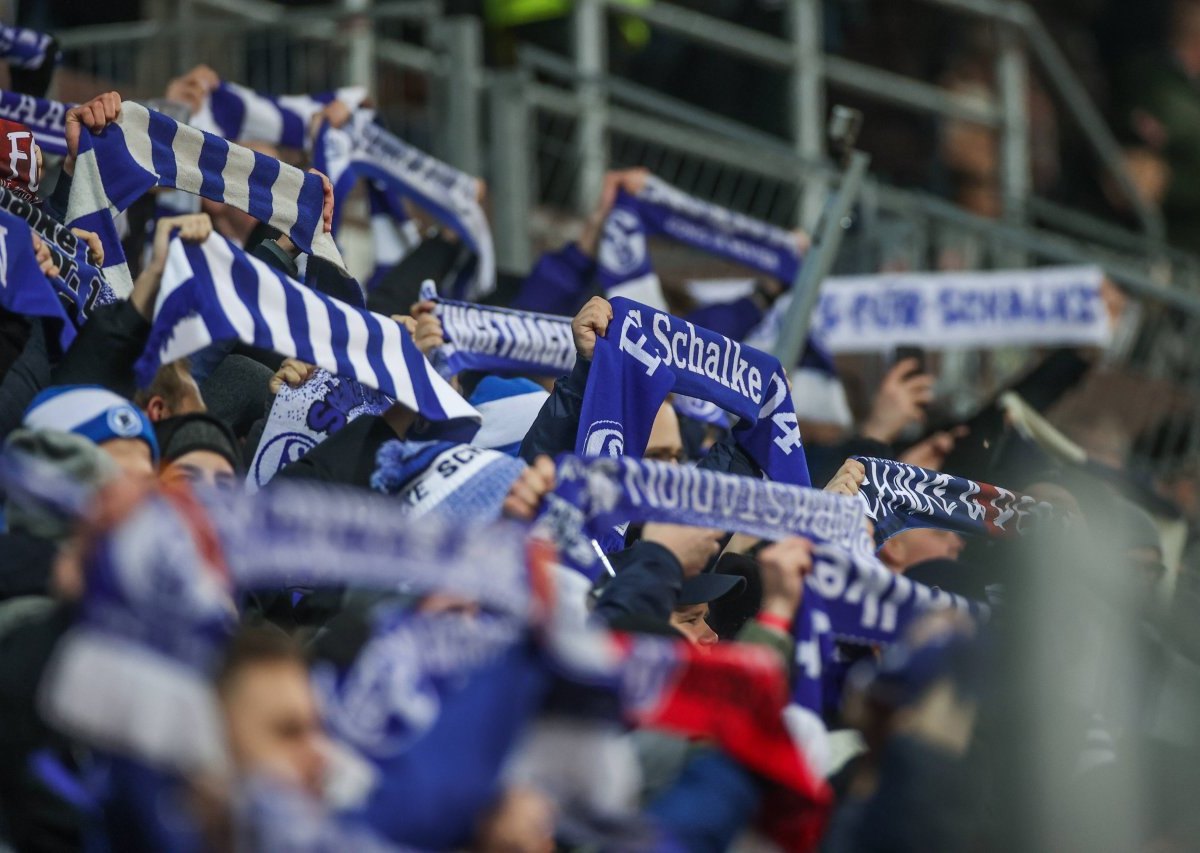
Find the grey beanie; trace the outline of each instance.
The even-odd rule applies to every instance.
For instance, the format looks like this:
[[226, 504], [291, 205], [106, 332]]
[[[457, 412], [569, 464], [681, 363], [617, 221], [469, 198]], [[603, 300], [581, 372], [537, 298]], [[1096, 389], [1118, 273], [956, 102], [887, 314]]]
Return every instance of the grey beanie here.
[[[56, 430], [19, 428], [10, 434], [5, 445], [7, 450], [16, 451], [51, 465], [57, 472], [75, 482], [94, 490], [119, 474], [116, 463], [90, 439], [80, 435]], [[4, 504], [8, 529], [13, 532], [23, 532], [36, 537], [55, 540], [65, 538], [71, 532], [72, 520], [57, 510], [26, 496], [10, 495]]]

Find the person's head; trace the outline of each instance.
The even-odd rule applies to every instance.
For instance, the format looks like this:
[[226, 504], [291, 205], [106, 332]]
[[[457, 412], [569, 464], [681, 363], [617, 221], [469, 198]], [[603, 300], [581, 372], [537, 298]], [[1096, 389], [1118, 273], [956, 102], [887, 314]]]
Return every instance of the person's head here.
[[194, 413], [165, 419], [154, 425], [161, 451], [160, 480], [167, 484], [184, 482], [225, 489], [236, 489], [239, 463], [239, 449], [236, 439], [228, 426], [219, 420], [205, 413]]
[[710, 626], [707, 620], [711, 603], [725, 598], [740, 595], [746, 586], [746, 581], [741, 576], [707, 572], [685, 580], [669, 621], [690, 643], [700, 646], [711, 646], [718, 642], [719, 636]]
[[1171, 48], [1177, 60], [1183, 65], [1184, 71], [1190, 75], [1200, 74], [1200, 3], [1195, 0], [1176, 0], [1172, 8], [1169, 35]]
[[42, 165], [42, 154], [29, 128], [22, 123], [6, 120], [0, 120], [0, 184], [12, 192], [30, 202], [37, 203], [38, 199], [36, 193], [40, 185], [40, 177]]
[[[35, 464], [47, 466], [46, 470], [91, 493], [119, 475], [119, 469], [111, 457], [86, 437], [58, 430], [17, 428], [5, 440], [5, 451], [14, 451]], [[64, 540], [74, 530], [73, 519], [58, 507], [44, 503], [32, 494], [23, 494], [18, 490], [12, 490], [4, 504], [5, 517], [9, 530], [48, 540]]]
[[32, 430], [56, 430], [80, 435], [90, 440], [107, 453], [122, 471], [136, 477], [153, 477], [158, 456], [158, 443], [149, 418], [128, 400], [99, 386], [77, 385], [73, 386], [54, 386], [39, 393], [30, 404], [21, 425]]
[[660, 407], [655, 418], [643, 458], [667, 462], [681, 463], [686, 461], [678, 416], [669, 402], [664, 402]]
[[306, 661], [294, 641], [277, 629], [252, 627], [242, 629], [231, 641], [216, 676], [216, 687], [225, 724], [230, 753], [236, 767], [242, 773], [267, 773], [300, 786], [314, 795], [321, 795], [326, 764], [325, 736], [321, 726], [316, 699], [310, 685]]
[[190, 364], [187, 359], [182, 359], [160, 367], [150, 385], [136, 393], [134, 401], [147, 415], [151, 422], [156, 423], [168, 418], [206, 411], [199, 387], [190, 371]]
[[512, 456], [517, 457], [524, 436], [528, 433], [548, 396], [547, 392], [531, 380], [519, 377], [509, 378], [489, 375], [483, 378], [475, 387], [468, 400], [482, 416], [482, 423], [479, 431], [471, 442], [474, 446], [499, 450]]
[[929, 528], [915, 528], [902, 531], [887, 540], [879, 552], [879, 558], [892, 572], [903, 573], [911, 566], [928, 560], [939, 559], [955, 560], [959, 555], [965, 544], [960, 536], [954, 532]]

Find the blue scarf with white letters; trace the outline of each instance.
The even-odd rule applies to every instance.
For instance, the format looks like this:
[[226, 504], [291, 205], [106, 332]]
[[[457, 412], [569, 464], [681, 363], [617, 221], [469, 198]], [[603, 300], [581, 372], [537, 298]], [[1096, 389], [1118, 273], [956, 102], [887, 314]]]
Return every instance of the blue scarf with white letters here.
[[422, 285], [421, 299], [435, 302], [435, 314], [441, 322], [446, 344], [430, 355], [435, 364], [444, 365], [446, 375], [453, 375], [465, 370], [557, 376], [569, 372], [575, 363], [576, 353], [570, 318], [509, 309], [439, 298], [431, 280]]
[[16, 27], [0, 24], [0, 58], [16, 68], [27, 69], [39, 68], [49, 59], [56, 64], [61, 60], [61, 53], [56, 51], [52, 57], [47, 55], [53, 40], [50, 35], [26, 28]]
[[1030, 522], [1049, 517], [1053, 513], [1050, 505], [996, 486], [921, 468], [887, 459], [855, 457], [866, 468], [866, 478], [860, 488], [859, 497], [868, 517], [874, 521], [876, 542], [880, 545], [890, 537], [906, 529], [921, 527], [944, 529], [963, 534], [996, 537], [1018, 535], [1028, 528]]
[[76, 105], [9, 91], [0, 91], [0, 118], [18, 122], [29, 128], [39, 146], [47, 153], [63, 156], [67, 153], [65, 134], [65, 116], [67, 111]]
[[17, 315], [45, 317], [62, 321], [59, 343], [65, 349], [75, 337], [75, 330], [57, 293], [64, 285], [61, 277], [52, 281], [42, 274], [33, 251], [29, 225], [25, 220], [7, 212], [0, 211], [0, 305]]
[[733, 431], [738, 443], [772, 481], [811, 486], [805, 455], [786, 377], [777, 359], [652, 308], [619, 297], [612, 300], [613, 318], [605, 338], [598, 338], [586, 388], [575, 452], [584, 456], [643, 454], [658, 408], [671, 390], [715, 403], [741, 419]]
[[476, 255], [477, 261], [474, 279], [460, 296], [476, 299], [495, 289], [495, 260], [491, 231], [477, 196], [477, 179], [407, 144], [374, 123], [372, 112], [359, 110], [343, 128], [321, 127], [314, 143], [314, 163], [333, 182], [336, 201], [334, 229], [338, 228], [337, 215], [344, 199], [361, 178], [397, 199], [407, 199], [428, 212], [457, 233]]

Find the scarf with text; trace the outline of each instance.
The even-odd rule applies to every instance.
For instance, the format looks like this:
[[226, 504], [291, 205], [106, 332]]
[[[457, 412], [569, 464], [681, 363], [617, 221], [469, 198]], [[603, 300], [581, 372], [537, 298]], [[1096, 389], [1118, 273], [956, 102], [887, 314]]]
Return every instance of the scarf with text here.
[[47, 247], [54, 263], [60, 271], [58, 276], [50, 280], [64, 305], [68, 315], [76, 328], [82, 325], [95, 307], [114, 302], [118, 299], [100, 271], [90, 263], [87, 245], [68, 229], [39, 207], [5, 189], [0, 188], [0, 208], [25, 221], [31, 229], [37, 233]]
[[866, 457], [854, 457], [865, 466], [866, 476], [858, 495], [867, 515], [875, 524], [875, 539], [879, 545], [903, 530], [919, 527], [944, 529], [962, 534], [998, 537], [1020, 535], [1030, 524], [1053, 514], [1050, 505], [999, 487], [890, 460]]
[[345, 264], [330, 234], [325, 232], [323, 220], [324, 188], [320, 177], [180, 123], [166, 115], [126, 101], [117, 120], [95, 136], [83, 128], [68, 207], [67, 225], [97, 232], [104, 247], [106, 277], [118, 295], [126, 296], [133, 287], [114, 217], [155, 186], [171, 187], [230, 205], [288, 235], [298, 248], [328, 261], [345, 273]]
[[620, 189], [602, 230], [597, 253], [599, 282], [609, 296], [625, 296], [661, 308], [665, 306], [659, 281], [652, 268], [648, 250], [648, 240], [651, 235], [661, 235], [730, 261], [751, 267], [790, 286], [799, 268], [800, 256], [795, 235], [783, 229], [690, 196], [651, 175], [636, 195]]
[[428, 280], [422, 284], [421, 299], [435, 302], [435, 314], [441, 322], [446, 343], [430, 355], [435, 363], [444, 366], [445, 376], [453, 375], [466, 370], [558, 376], [569, 372], [575, 363], [576, 353], [570, 318], [495, 307], [439, 298], [432, 282]]
[[0, 91], [0, 118], [21, 123], [29, 128], [38, 144], [46, 153], [60, 156], [64, 156], [67, 152], [65, 133], [65, 114], [74, 104], [45, 99], [9, 91]]
[[801, 437], [785, 374], [777, 359], [652, 308], [619, 297], [612, 300], [613, 317], [605, 337], [597, 339], [584, 398], [575, 452], [583, 456], [642, 455], [659, 407], [671, 390], [715, 403], [741, 419], [733, 432], [736, 440], [771, 480], [803, 486], [811, 485]]
[[49, 60], [52, 65], [61, 61], [61, 53], [55, 49], [51, 55], [50, 51], [55, 42], [51, 35], [29, 29], [0, 24], [0, 58], [15, 68], [26, 69], [40, 68]]
[[465, 525], [491, 523], [499, 518], [503, 502], [510, 488], [526, 466], [523, 461], [500, 451], [447, 441], [395, 441], [387, 441], [378, 451], [375, 470], [371, 478], [371, 488], [398, 498], [406, 517], [423, 518], [433, 515], [447, 522]]
[[401, 326], [388, 318], [327, 297], [288, 279], [285, 275], [244, 252], [215, 233], [201, 244], [172, 240], [146, 350], [135, 367], [139, 383], [147, 386], [160, 366], [190, 355], [215, 341], [236, 340], [299, 359], [379, 391], [430, 421], [454, 422], [455, 434], [469, 439], [479, 425], [480, 415], [433, 369]]
[[254, 141], [300, 149], [307, 149], [309, 125], [315, 115], [334, 100], [340, 101], [352, 110], [357, 109], [366, 98], [366, 88], [354, 86], [312, 95], [268, 96], [233, 82], [223, 81], [209, 93], [207, 102], [191, 120], [192, 126], [233, 141]]
[[375, 123], [371, 112], [359, 110], [342, 129], [326, 125], [320, 129], [314, 144], [314, 161], [317, 168], [328, 176], [333, 183], [336, 201], [334, 228], [338, 227], [337, 213], [346, 197], [360, 178], [397, 199], [406, 199], [425, 210], [459, 235], [477, 258], [475, 277], [464, 294], [453, 294], [475, 300], [495, 289], [495, 260], [491, 231], [477, 196], [478, 180], [402, 141]]
[[[0, 304], [7, 310], [19, 315], [51, 318], [63, 322], [58, 343], [65, 349], [75, 339], [75, 329], [58, 294], [64, 285], [61, 278], [52, 280], [42, 273], [33, 250], [29, 225], [24, 219], [4, 211], [0, 211]], [[17, 199], [5, 193], [5, 198]]]
[[336, 376], [319, 367], [303, 385], [293, 388], [285, 383], [275, 397], [246, 479], [246, 488], [252, 492], [262, 488], [280, 469], [302, 457], [315, 446], [363, 414], [381, 415], [394, 402], [385, 395], [349, 378]]

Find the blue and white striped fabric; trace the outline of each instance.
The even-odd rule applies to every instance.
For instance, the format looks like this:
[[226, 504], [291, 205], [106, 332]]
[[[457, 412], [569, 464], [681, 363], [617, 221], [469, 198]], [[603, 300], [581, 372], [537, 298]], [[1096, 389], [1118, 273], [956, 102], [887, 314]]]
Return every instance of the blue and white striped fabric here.
[[268, 96], [233, 82], [223, 81], [210, 94], [208, 100], [190, 122], [193, 127], [236, 141], [256, 141], [296, 148], [307, 148], [307, 128], [314, 115], [335, 99], [352, 109], [358, 108], [366, 97], [366, 89], [360, 86], [348, 87], [313, 95]]
[[453, 375], [466, 370], [558, 376], [571, 371], [577, 358], [570, 318], [554, 315], [500, 308], [439, 298], [431, 280], [422, 284], [421, 299], [435, 302], [434, 312], [441, 322], [446, 343], [437, 349], [434, 360], [445, 367], [445, 375]]
[[518, 377], [508, 379], [496, 376], [486, 376], [477, 386], [469, 401], [482, 414], [483, 422], [481, 428], [472, 443], [479, 447], [499, 450], [511, 456], [517, 456], [521, 444], [549, 395], [543, 388], [530, 380]]
[[428, 420], [441, 422], [461, 420], [464, 441], [474, 433], [481, 419], [479, 413], [439, 376], [398, 323], [386, 317], [331, 299], [299, 284], [215, 234], [200, 244], [172, 240], [146, 351], [136, 366], [138, 382], [145, 387], [161, 365], [186, 357], [215, 341], [235, 339], [310, 363], [384, 393]]
[[39, 146], [47, 153], [62, 156], [67, 153], [65, 134], [65, 114], [74, 104], [45, 99], [9, 91], [0, 91], [0, 118], [21, 123], [29, 128]]
[[50, 35], [29, 29], [4, 25], [0, 24], [0, 57], [14, 67], [25, 69], [41, 68], [49, 58], [56, 64], [61, 60], [61, 53], [56, 51], [53, 57], [46, 56], [53, 40]]
[[320, 177], [180, 123], [162, 113], [153, 112], [136, 103], [124, 102], [118, 120], [96, 136], [82, 129], [67, 215], [68, 225], [96, 232], [104, 245], [106, 278], [120, 296], [128, 295], [133, 286], [113, 217], [155, 186], [172, 187], [235, 207], [287, 234], [302, 251], [323, 258], [345, 272], [345, 264], [330, 234], [325, 232], [323, 222], [324, 188]]
[[374, 123], [371, 111], [358, 110], [344, 127], [336, 128], [327, 125], [320, 130], [314, 143], [314, 164], [333, 181], [336, 201], [334, 227], [336, 233], [342, 201], [360, 179], [368, 180], [397, 199], [406, 199], [425, 210], [457, 233], [476, 255], [477, 261], [474, 280], [463, 295], [473, 301], [495, 289], [495, 263], [492, 237], [486, 217], [478, 200], [478, 180], [402, 141]]
[[30, 404], [23, 417], [22, 426], [34, 430], [53, 430], [73, 433], [84, 437], [97, 444], [112, 439], [138, 438], [151, 448], [153, 458], [157, 460], [159, 452], [156, 436], [148, 417], [128, 400], [98, 385], [66, 385], [49, 387], [38, 394]]

